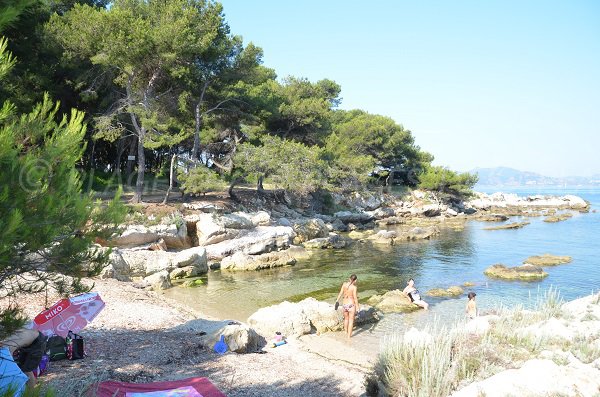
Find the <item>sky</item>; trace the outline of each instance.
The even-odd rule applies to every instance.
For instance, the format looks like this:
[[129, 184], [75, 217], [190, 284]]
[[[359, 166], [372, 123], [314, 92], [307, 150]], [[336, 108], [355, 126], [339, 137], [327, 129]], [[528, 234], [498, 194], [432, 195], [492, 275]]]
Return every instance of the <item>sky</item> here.
[[222, 0], [225, 16], [233, 33], [263, 48], [265, 66], [274, 68], [280, 78], [291, 75], [316, 81], [327, 77], [341, 84], [342, 109], [360, 108], [371, 113], [389, 116], [412, 132], [418, 145], [435, 156], [435, 164], [465, 171], [478, 167], [506, 166], [553, 176], [600, 174], [600, 1], [591, 0], [537, 1], [399, 1], [309, 0], [295, 1], [273, 0]]

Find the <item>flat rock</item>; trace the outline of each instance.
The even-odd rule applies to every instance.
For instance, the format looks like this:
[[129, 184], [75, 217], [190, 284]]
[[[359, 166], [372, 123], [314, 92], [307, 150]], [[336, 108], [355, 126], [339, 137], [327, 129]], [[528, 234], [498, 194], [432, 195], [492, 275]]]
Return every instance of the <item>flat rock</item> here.
[[529, 264], [537, 266], [554, 266], [562, 264], [569, 263], [572, 261], [572, 257], [568, 256], [562, 256], [547, 254], [542, 254], [544, 255], [531, 256], [523, 261], [524, 264]]
[[419, 310], [421, 308], [414, 304], [407, 295], [405, 295], [401, 290], [398, 289], [389, 291], [382, 295], [375, 295], [370, 297], [367, 302], [378, 310], [382, 311], [384, 313], [388, 313], [401, 312], [405, 313]]
[[540, 267], [529, 264], [513, 267], [508, 267], [502, 264], [496, 264], [487, 268], [483, 273], [489, 277], [510, 280], [534, 281], [542, 279], [548, 276], [548, 273], [544, 272], [542, 268]]
[[248, 231], [239, 237], [214, 244], [206, 246], [208, 260], [219, 260], [236, 252], [241, 252], [252, 255], [288, 248], [295, 234], [291, 227], [281, 226], [259, 226], [254, 229]]
[[464, 292], [463, 288], [462, 288], [458, 286], [453, 286], [446, 289], [438, 288], [433, 289], [429, 290], [426, 294], [429, 296], [436, 297], [457, 297], [463, 294]]
[[573, 216], [571, 213], [560, 213], [562, 214], [551, 215], [544, 218], [544, 222], [551, 223], [555, 223], [563, 221], [569, 219]]
[[223, 270], [240, 271], [257, 270], [273, 268], [284, 266], [294, 265], [297, 262], [295, 258], [285, 251], [276, 251], [257, 255], [251, 255], [240, 252], [236, 252], [231, 256], [223, 258], [221, 262], [221, 269]]
[[484, 230], [494, 230], [513, 229], [517, 229], [522, 228], [530, 224], [530, 222], [516, 222], [512, 223], [506, 224], [501, 225], [488, 227], [484, 228]]
[[346, 239], [334, 233], [330, 233], [328, 237], [318, 238], [307, 241], [302, 244], [307, 249], [339, 249], [344, 248], [348, 246], [350, 242]]

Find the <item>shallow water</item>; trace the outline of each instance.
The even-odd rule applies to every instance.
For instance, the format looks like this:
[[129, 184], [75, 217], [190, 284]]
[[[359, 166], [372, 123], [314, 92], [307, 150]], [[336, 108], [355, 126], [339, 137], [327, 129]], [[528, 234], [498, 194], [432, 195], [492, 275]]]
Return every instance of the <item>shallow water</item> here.
[[[480, 311], [518, 304], [531, 307], [539, 297], [551, 287], [557, 288], [563, 298], [567, 300], [586, 295], [598, 290], [600, 283], [600, 262], [597, 257], [600, 253], [600, 213], [582, 214], [575, 212], [573, 218], [559, 223], [544, 223], [543, 217], [525, 218], [532, 223], [522, 229], [486, 231], [482, 229], [490, 223], [469, 221], [463, 231], [443, 230], [440, 236], [430, 241], [407, 242], [391, 247], [375, 246], [369, 243], [359, 243], [348, 249], [320, 251], [308, 260], [299, 262], [296, 266], [264, 271], [236, 273], [218, 271], [209, 273], [206, 285], [196, 288], [174, 288], [165, 292], [168, 296], [184, 302], [201, 312], [221, 318], [229, 318], [244, 321], [259, 308], [278, 303], [284, 300], [297, 301], [309, 296], [333, 302], [341, 284], [352, 272], [357, 274], [360, 299], [395, 288], [404, 288], [407, 280], [412, 277], [423, 295], [432, 288], [460, 285], [467, 281], [476, 283], [467, 290], [477, 292], [477, 303]], [[463, 316], [466, 300], [464, 296], [458, 299], [425, 298], [430, 304], [430, 312], [387, 315], [379, 324], [361, 330], [357, 336], [368, 346], [375, 348], [384, 334], [411, 326], [423, 326], [436, 318], [444, 322], [451, 322]], [[517, 266], [528, 256], [545, 253], [573, 256], [573, 263], [545, 268], [550, 275], [540, 282], [511, 282], [489, 279], [482, 274], [485, 268], [496, 263]], [[550, 187], [531, 189], [501, 189], [521, 195], [540, 194], [576, 194], [591, 202], [594, 210], [600, 206], [600, 188], [581, 188], [561, 189]], [[490, 193], [499, 190], [489, 187], [478, 187], [479, 191]], [[516, 216], [508, 222], [521, 220]]]

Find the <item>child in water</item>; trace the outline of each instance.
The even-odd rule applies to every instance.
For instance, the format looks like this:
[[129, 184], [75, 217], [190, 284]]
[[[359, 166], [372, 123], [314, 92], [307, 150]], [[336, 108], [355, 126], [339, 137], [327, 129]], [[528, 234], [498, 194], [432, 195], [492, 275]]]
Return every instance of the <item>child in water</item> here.
[[477, 311], [475, 299], [476, 295], [474, 292], [469, 292], [468, 297], [468, 302], [466, 308], [466, 312], [469, 319], [474, 319], [477, 315]]

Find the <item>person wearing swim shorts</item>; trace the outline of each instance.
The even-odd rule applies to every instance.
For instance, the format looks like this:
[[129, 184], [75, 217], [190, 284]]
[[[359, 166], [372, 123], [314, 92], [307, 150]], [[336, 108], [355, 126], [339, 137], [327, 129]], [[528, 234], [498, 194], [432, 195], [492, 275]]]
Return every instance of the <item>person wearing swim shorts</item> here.
[[342, 285], [336, 301], [339, 301], [340, 297], [343, 297], [342, 303], [344, 319], [344, 330], [349, 340], [351, 338], [353, 329], [355, 316], [359, 311], [359, 306], [357, 296], [357, 289], [356, 284], [357, 278], [356, 274], [352, 274], [347, 282], [344, 282]]
[[408, 281], [407, 285], [403, 291], [403, 293], [407, 295], [410, 298], [411, 302], [425, 309], [426, 310], [428, 310], [428, 303], [423, 300], [422, 299], [419, 292], [415, 286], [414, 280], [412, 278]]

